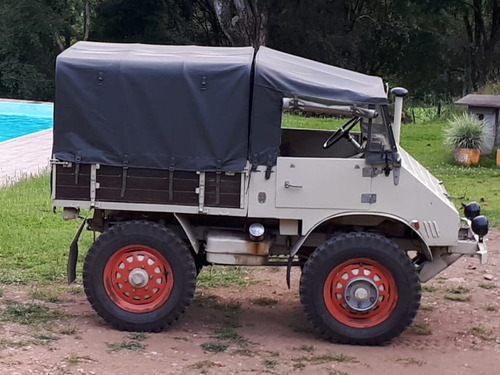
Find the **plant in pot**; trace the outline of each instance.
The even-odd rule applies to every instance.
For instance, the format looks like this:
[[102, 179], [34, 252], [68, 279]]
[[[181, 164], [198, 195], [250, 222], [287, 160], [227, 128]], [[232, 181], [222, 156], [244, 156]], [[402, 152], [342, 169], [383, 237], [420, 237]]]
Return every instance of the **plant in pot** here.
[[450, 126], [444, 131], [444, 144], [454, 150], [454, 159], [459, 163], [467, 165], [472, 164], [477, 164], [479, 161], [481, 151], [484, 140], [484, 125], [482, 121], [476, 118], [471, 118], [465, 113], [461, 115], [454, 115], [449, 122]]

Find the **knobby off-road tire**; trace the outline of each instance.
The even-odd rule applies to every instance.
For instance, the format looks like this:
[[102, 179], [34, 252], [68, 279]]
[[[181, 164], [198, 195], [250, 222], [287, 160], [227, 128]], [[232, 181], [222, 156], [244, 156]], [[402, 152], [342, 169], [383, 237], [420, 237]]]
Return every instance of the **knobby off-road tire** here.
[[107, 322], [119, 330], [149, 332], [158, 332], [171, 324], [180, 317], [192, 300], [196, 285], [196, 267], [192, 256], [186, 245], [169, 229], [152, 222], [142, 221], [132, 221], [116, 225], [105, 231], [91, 247], [84, 263], [83, 274], [84, 289], [88, 300], [97, 313]]
[[339, 343], [363, 345], [383, 345], [399, 335], [410, 325], [420, 306], [421, 290], [418, 275], [409, 257], [392, 241], [380, 235], [362, 232], [337, 235], [328, 240], [311, 254], [304, 267], [300, 284], [300, 296], [304, 311], [312, 325], [328, 340]]

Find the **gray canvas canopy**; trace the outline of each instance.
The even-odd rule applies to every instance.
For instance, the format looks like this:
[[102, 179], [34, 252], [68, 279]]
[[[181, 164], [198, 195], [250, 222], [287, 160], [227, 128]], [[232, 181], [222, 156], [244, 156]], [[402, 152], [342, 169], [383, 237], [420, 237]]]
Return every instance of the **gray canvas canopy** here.
[[253, 165], [274, 165], [279, 151], [280, 129], [283, 97], [292, 97], [301, 98], [325, 104], [343, 103], [365, 105], [387, 105], [387, 97], [382, 79], [374, 76], [370, 76], [325, 64], [273, 50], [262, 46], [256, 55], [255, 62], [254, 85], [250, 132], [250, 160]]
[[282, 101], [283, 97], [297, 97], [329, 103], [386, 104], [387, 99], [381, 79], [322, 64], [262, 47], [255, 56], [253, 47], [232, 48], [227, 47], [168, 46], [79, 42], [58, 56], [56, 67], [56, 97], [54, 111], [54, 136], [53, 153], [57, 159], [64, 161], [147, 168], [213, 171], [242, 171], [249, 159], [253, 164], [274, 165], [279, 150]]
[[85, 163], [98, 163], [114, 166], [127, 165], [133, 167], [190, 170], [242, 170], [246, 164], [248, 143], [248, 123], [251, 71], [254, 54], [254, 48], [220, 48], [189, 46], [155, 46], [135, 44], [118, 44], [79, 42], [58, 56], [56, 66], [56, 88], [53, 154], [60, 160]]

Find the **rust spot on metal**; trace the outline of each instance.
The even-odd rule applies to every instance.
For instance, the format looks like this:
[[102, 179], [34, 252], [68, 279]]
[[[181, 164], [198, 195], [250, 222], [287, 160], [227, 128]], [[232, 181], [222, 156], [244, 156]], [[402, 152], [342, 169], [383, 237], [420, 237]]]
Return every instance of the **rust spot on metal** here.
[[269, 253], [270, 246], [270, 242], [265, 240], [256, 242], [248, 241], [246, 244], [247, 254], [264, 255], [268, 255]]
[[268, 257], [264, 256], [260, 256], [244, 254], [232, 254], [234, 258], [234, 265], [249, 266], [262, 265], [266, 263]]

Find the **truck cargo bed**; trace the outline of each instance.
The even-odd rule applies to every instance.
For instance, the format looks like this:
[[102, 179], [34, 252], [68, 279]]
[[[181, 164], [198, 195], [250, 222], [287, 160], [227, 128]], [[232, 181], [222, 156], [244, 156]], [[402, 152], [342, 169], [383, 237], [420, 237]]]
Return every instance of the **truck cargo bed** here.
[[[208, 206], [217, 207], [240, 208], [242, 204], [241, 194], [242, 188], [242, 173], [172, 171], [141, 168], [125, 168], [99, 165], [95, 169], [95, 194], [92, 193], [92, 165], [87, 164], [65, 163], [63, 164], [54, 164], [53, 173], [55, 173], [53, 195], [56, 200], [136, 203], [199, 206], [200, 202], [200, 186], [203, 185], [204, 196], [203, 203]], [[200, 184], [200, 179], [203, 175], [203, 184]]]

